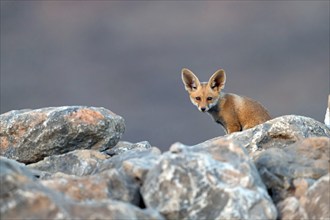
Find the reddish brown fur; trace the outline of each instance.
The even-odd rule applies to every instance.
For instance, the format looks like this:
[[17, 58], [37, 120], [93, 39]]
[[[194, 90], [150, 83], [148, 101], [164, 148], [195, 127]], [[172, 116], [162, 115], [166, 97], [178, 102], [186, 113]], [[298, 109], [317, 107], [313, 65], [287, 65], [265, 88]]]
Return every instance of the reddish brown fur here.
[[[207, 83], [200, 83], [197, 77], [188, 69], [182, 69], [182, 78], [186, 89], [190, 96], [192, 103], [196, 105], [200, 111], [206, 111], [213, 117], [216, 122], [220, 123], [229, 134], [238, 131], [240, 131], [251, 128], [266, 121], [271, 119], [271, 118], [267, 110], [258, 102], [252, 99], [234, 94], [229, 93], [227, 94], [220, 91], [224, 88], [226, 77], [224, 70], [219, 70], [215, 72]], [[200, 97], [200, 100], [196, 100], [196, 97]], [[208, 96], [212, 100], [207, 100]]]

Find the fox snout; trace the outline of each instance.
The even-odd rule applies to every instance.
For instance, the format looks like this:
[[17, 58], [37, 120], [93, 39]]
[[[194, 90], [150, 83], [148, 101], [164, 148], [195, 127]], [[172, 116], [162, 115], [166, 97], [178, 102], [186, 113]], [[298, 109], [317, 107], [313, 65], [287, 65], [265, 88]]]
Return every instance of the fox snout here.
[[200, 105], [200, 103], [196, 103], [196, 105], [199, 111], [203, 112], [207, 112], [210, 108], [207, 104], [205, 105]]

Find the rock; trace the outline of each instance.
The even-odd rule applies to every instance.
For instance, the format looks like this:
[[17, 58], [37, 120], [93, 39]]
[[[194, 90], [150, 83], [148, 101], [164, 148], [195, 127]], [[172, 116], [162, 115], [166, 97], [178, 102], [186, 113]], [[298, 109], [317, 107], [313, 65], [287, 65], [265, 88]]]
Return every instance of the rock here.
[[97, 203], [90, 202], [78, 203], [74, 203], [68, 207], [68, 212], [71, 219], [75, 218], [76, 219], [83, 219], [81, 220], [90, 219], [124, 219], [135, 220], [139, 219], [144, 220], [142, 219], [159, 220], [164, 220], [166, 219], [156, 211], [151, 209], [141, 209], [128, 203], [124, 203], [119, 201], [111, 200], [101, 202]]
[[129, 142], [123, 141], [119, 141], [117, 145], [114, 147], [104, 152], [111, 156], [118, 155], [125, 152], [133, 149], [136, 150], [143, 150], [151, 148], [151, 145], [146, 141], [135, 143], [134, 144]]
[[323, 124], [310, 118], [292, 115], [276, 118], [251, 129], [216, 138], [191, 147], [179, 143], [172, 145], [170, 151], [162, 154], [158, 148], [152, 146], [146, 141], [136, 143], [118, 142], [124, 130], [124, 123], [122, 118], [103, 108], [71, 106], [66, 107], [13, 111], [0, 115], [0, 136], [1, 144], [0, 155], [0, 209], [1, 219], [151, 219], [175, 219], [329, 219], [330, 130]]
[[[144, 183], [145, 177], [150, 170], [156, 165], [161, 154], [161, 151], [155, 147], [144, 149], [145, 150], [139, 149], [133, 149], [129, 151], [124, 152], [119, 155], [114, 156], [104, 161], [98, 168], [94, 173], [105, 172], [103, 171], [114, 169], [118, 171], [122, 177], [125, 177], [125, 180], [129, 182], [126, 186], [130, 188], [129, 193], [136, 196], [137, 199], [133, 200], [139, 202], [139, 205], [135, 202], [134, 204], [139, 206], [139, 207], [143, 208], [146, 206], [141, 198], [140, 191], [140, 186]], [[136, 190], [133, 194], [132, 189]]]
[[318, 180], [312, 185], [306, 189], [305, 193], [297, 197], [293, 196], [289, 197], [282, 201], [278, 204], [278, 208], [280, 215], [281, 219], [293, 220], [296, 219], [330, 219], [330, 211], [329, 207], [330, 195], [330, 175], [328, 174]]
[[144, 205], [139, 192], [140, 186], [146, 174], [157, 161], [161, 153], [159, 149], [153, 147], [144, 149], [138, 148], [123, 152], [121, 154], [105, 159], [106, 156], [99, 152], [91, 150], [78, 150], [61, 155], [51, 156], [35, 164], [28, 165], [28, 167], [45, 171], [53, 173], [53, 174], [42, 176], [42, 184], [47, 187], [63, 193], [75, 200], [84, 201], [91, 200], [114, 199], [131, 203], [138, 206], [144, 207]]
[[38, 170], [47, 172], [53, 174], [59, 172], [71, 175], [79, 176], [83, 176], [92, 174], [102, 163], [105, 160], [110, 157], [105, 154], [95, 150], [76, 150], [60, 155], [55, 155], [47, 157], [40, 161], [39, 162], [27, 165], [27, 167]]
[[265, 150], [255, 157], [255, 162], [263, 181], [267, 187], [272, 193], [273, 201], [278, 202], [292, 195], [299, 195], [301, 190], [306, 189], [316, 180], [330, 172], [330, 138], [324, 137], [312, 137], [314, 138], [309, 138], [291, 145], [282, 149], [278, 148], [273, 148]]
[[104, 161], [95, 171], [95, 173], [103, 171], [109, 169], [115, 168], [119, 170], [124, 170], [130, 173], [132, 178], [140, 178], [150, 169], [156, 164], [162, 152], [156, 147], [150, 147], [152, 148], [140, 149], [142, 148], [134, 149], [130, 150], [114, 156]]
[[306, 117], [302, 116], [291, 115], [287, 115], [273, 119], [255, 127], [241, 132], [236, 132], [229, 135], [225, 136], [225, 138], [245, 147], [248, 151], [251, 156], [253, 157], [262, 151], [269, 148], [282, 148], [291, 144], [309, 137], [319, 137], [323, 136], [330, 137], [330, 131], [324, 124], [317, 121], [311, 118]]
[[[145, 142], [134, 143], [123, 142], [115, 147], [116, 154], [111, 157], [104, 152], [103, 153], [93, 150], [77, 150], [60, 155], [49, 156], [38, 162], [26, 166], [32, 169], [44, 172], [33, 171], [38, 174], [40, 179], [52, 179], [55, 173], [58, 176], [62, 175], [61, 173], [69, 175], [81, 176], [90, 175], [114, 168], [124, 170], [133, 178], [141, 179], [145, 174], [156, 162], [161, 153], [159, 149], [155, 147], [151, 147], [149, 143], [145, 141]], [[123, 145], [124, 151], [118, 148]]]
[[264, 185], [261, 181], [255, 166], [249, 158], [245, 149], [229, 141], [222, 139], [211, 140], [192, 147], [187, 147], [181, 144], [176, 144], [171, 147], [171, 152], [164, 153], [160, 158], [158, 163], [148, 172], [141, 188], [141, 192], [146, 206], [157, 210], [168, 219], [276, 219], [277, 214], [276, 209], [269, 196]]
[[13, 174], [14, 173], [22, 175], [27, 177], [30, 179], [36, 179], [33, 172], [25, 166], [25, 164], [20, 163], [16, 161], [0, 156], [0, 175], [1, 177], [7, 175]]
[[[9, 169], [0, 175], [1, 186], [0, 201], [0, 211], [1, 219], [165, 219], [157, 212], [150, 209], [141, 209], [131, 204], [110, 199], [104, 199], [100, 201], [93, 200], [85, 201], [78, 201], [79, 199], [74, 200], [67, 196], [46, 187], [38, 181], [30, 178], [25, 172], [21, 172], [22, 167], [18, 163], [7, 160], [1, 160], [1, 170], [5, 167], [13, 167], [9, 173]], [[80, 181], [76, 184], [79, 185]], [[100, 188], [100, 186], [95, 186]]]
[[37, 219], [45, 218], [49, 219], [64, 215], [64, 213], [60, 211], [57, 205], [48, 197], [50, 196], [57, 197], [51, 191], [43, 187], [31, 178], [30, 174], [26, 172], [15, 172], [23, 167], [14, 161], [7, 159], [5, 160], [1, 159], [1, 171], [3, 168], [4, 164], [12, 164], [9, 166], [13, 167], [10, 172], [1, 173], [0, 178], [1, 185], [0, 204], [0, 210], [1, 218], [6, 219], [20, 219], [24, 218]]
[[123, 118], [104, 108], [77, 106], [69, 106], [67, 107], [55, 107], [32, 110], [11, 111], [4, 114], [0, 115], [1, 126], [0, 127], [0, 134], [1, 142], [0, 155], [28, 164], [39, 161], [48, 156], [62, 154], [77, 149], [94, 149], [104, 151], [111, 147], [115, 146], [123, 134], [125, 127]]
[[119, 171], [115, 169], [111, 169], [92, 175], [82, 177], [65, 175], [54, 175], [50, 180], [44, 180], [40, 181], [42, 185], [48, 188], [62, 193], [76, 201], [100, 200], [109, 199], [113, 199], [130, 203], [139, 206], [141, 202], [139, 191], [140, 186], [138, 182], [130, 178]]
[[300, 198], [302, 205], [306, 211], [307, 215], [309, 219], [330, 219], [330, 211], [329, 207], [330, 195], [330, 177], [329, 173], [318, 180], [309, 188], [307, 192], [304, 196]]
[[[307, 117], [291, 115], [276, 118], [250, 129], [241, 132], [237, 132], [223, 137], [216, 138], [213, 140], [226, 140], [235, 144], [245, 147], [252, 159], [254, 160], [260, 175], [269, 192], [272, 199], [276, 205], [281, 207], [278, 214], [282, 215], [285, 210], [294, 210], [298, 213], [304, 208], [300, 205], [299, 196], [303, 195], [319, 178], [329, 173], [330, 131], [324, 124]], [[286, 207], [289, 203], [292, 205]]]

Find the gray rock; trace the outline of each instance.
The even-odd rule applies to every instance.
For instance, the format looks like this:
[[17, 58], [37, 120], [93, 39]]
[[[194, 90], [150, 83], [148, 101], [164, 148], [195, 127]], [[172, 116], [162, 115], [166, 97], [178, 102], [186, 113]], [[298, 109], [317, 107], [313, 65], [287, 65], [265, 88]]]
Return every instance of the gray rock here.
[[55, 107], [32, 110], [11, 111], [4, 114], [0, 115], [0, 134], [1, 142], [0, 155], [25, 163], [33, 163], [39, 161], [48, 156], [62, 154], [77, 149], [94, 149], [103, 151], [115, 146], [123, 134], [125, 127], [123, 118], [104, 108], [77, 106], [68, 106], [66, 107]]
[[[157, 212], [150, 209], [141, 209], [131, 204], [110, 199], [95, 200], [81, 200], [64, 195], [61, 193], [46, 187], [47, 184], [43, 184], [28, 177], [29, 176], [22, 175], [22, 171], [16, 172], [16, 170], [22, 169], [16, 165], [18, 164], [13, 164], [14, 167], [13, 172], [6, 172], [0, 175], [1, 186], [0, 203], [0, 211], [1, 219], [165, 219]], [[95, 189], [101, 191], [103, 187], [94, 185]], [[76, 187], [77, 191], [80, 183], [78, 180]], [[108, 175], [115, 174], [113, 173], [108, 173]], [[117, 182], [113, 184], [116, 186]]]
[[151, 209], [141, 209], [128, 203], [124, 203], [119, 201], [111, 200], [101, 202], [97, 203], [90, 202], [78, 203], [69, 204], [68, 211], [70, 217], [76, 219], [83, 219], [81, 220], [90, 219], [99, 219], [104, 220], [102, 219], [135, 220], [139, 220], [137, 219], [143, 220], [147, 219], [154, 220], [165, 220], [165, 218], [156, 211]]
[[297, 196], [300, 192], [302, 184], [307, 187], [316, 180], [330, 172], [330, 138], [324, 137], [312, 137], [314, 138], [309, 138], [281, 149], [277, 148], [273, 148], [265, 150], [255, 157], [255, 162], [261, 176], [268, 189], [272, 192], [273, 199], [276, 203], [284, 199], [293, 195]]
[[29, 167], [42, 169], [46, 171], [50, 171], [54, 174], [42, 177], [41, 183], [47, 187], [63, 193], [75, 200], [84, 201], [91, 200], [114, 199], [131, 203], [138, 206], [144, 207], [144, 205], [139, 192], [140, 186], [146, 174], [156, 163], [161, 153], [159, 149], [154, 148], [134, 149], [120, 153], [122, 154], [105, 159], [106, 155], [92, 150], [79, 150], [60, 155], [48, 157], [44, 160], [37, 163], [29, 165]]
[[330, 195], [330, 175], [328, 174], [318, 180], [308, 188], [306, 190], [301, 196], [297, 197], [293, 196], [289, 197], [282, 201], [278, 204], [278, 208], [280, 215], [281, 219], [293, 220], [298, 219], [304, 219], [319, 220], [323, 219], [325, 220], [330, 219], [330, 211], [329, 207]]
[[156, 209], [168, 219], [276, 219], [277, 214], [276, 209], [269, 196], [263, 183], [262, 183], [254, 164], [249, 158], [245, 149], [241, 147], [223, 139], [211, 140], [192, 147], [187, 147], [181, 144], [176, 144], [171, 147], [171, 152], [164, 153], [157, 164], [147, 174], [141, 189], [141, 193], [147, 207]]
[[[49, 219], [64, 215], [64, 212], [59, 210], [56, 200], [57, 202], [60, 196], [53, 193], [53, 192], [42, 186], [32, 178], [24, 172], [16, 172], [16, 170], [21, 170], [22, 166], [14, 161], [10, 164], [13, 167], [12, 172], [7, 172], [1, 173], [0, 178], [1, 185], [0, 204], [0, 210], [1, 218], [6, 219], [21, 219], [25, 218], [36, 219], [46, 218]], [[7, 159], [6, 163], [13, 160]], [[51, 196], [56, 201], [52, 201]], [[3, 165], [3, 159], [2, 162]]]
[[2, 176], [9, 175], [13, 173], [22, 175], [27, 177], [31, 179], [36, 179], [33, 172], [25, 166], [25, 164], [17, 162], [18, 161], [11, 160], [5, 157], [0, 156], [0, 176]]
[[[137, 165], [137, 169], [144, 169], [145, 171], [150, 169], [151, 167], [155, 165], [158, 159], [161, 154], [161, 152], [158, 148], [154, 147], [150, 147], [152, 148], [140, 149], [133, 149], [114, 156], [110, 158], [105, 160], [97, 169], [94, 173], [99, 172], [109, 169], [113, 168], [120, 169], [118, 170], [123, 169], [123, 165], [124, 166], [126, 170], [133, 169], [133, 167], [131, 167]], [[132, 166], [128, 165], [132, 164]], [[138, 175], [140, 174], [135, 174]]]
[[330, 130], [322, 123], [310, 118], [302, 116], [291, 115], [287, 115], [273, 119], [255, 127], [241, 132], [236, 132], [221, 138], [225, 138], [245, 147], [248, 151], [251, 156], [254, 156], [266, 149], [273, 148], [283, 148], [298, 141], [302, 140], [309, 137], [319, 137], [323, 136], [330, 137]]
[[[79, 176], [83, 176], [92, 174], [102, 163], [105, 160], [110, 157], [105, 154], [95, 150], [76, 150], [60, 155], [55, 155], [47, 157], [40, 161], [39, 162], [27, 165], [27, 167], [38, 170], [47, 172], [53, 174], [59, 172], [71, 175]], [[49, 176], [46, 177], [49, 178]]]
[[330, 175], [328, 174], [321, 178], [316, 181], [308, 190], [304, 197], [300, 198], [300, 201], [302, 205], [306, 211], [308, 219], [330, 219], [330, 211], [329, 207], [330, 197]]
[[[62, 175], [61, 173], [69, 175], [82, 176], [94, 174], [114, 168], [123, 171], [133, 178], [142, 180], [146, 173], [156, 162], [161, 153], [159, 149], [155, 147], [151, 147], [147, 141], [133, 144], [128, 142], [123, 142], [116, 146], [118, 154], [111, 157], [104, 152], [103, 153], [93, 150], [77, 150], [60, 155], [49, 156], [40, 161], [39, 162], [27, 165], [29, 168], [40, 171], [39, 173], [35, 170], [35, 174], [39, 174], [40, 179], [51, 179], [55, 173], [58, 176]], [[122, 146], [125, 150], [120, 150], [118, 146]]]
[[143, 151], [143, 150], [151, 148], [151, 145], [148, 143], [150, 142], [144, 141], [136, 143], [132, 143], [124, 141], [119, 141], [116, 146], [104, 152], [111, 156], [113, 156], [121, 154], [127, 151], [129, 151], [133, 149], [135, 150], [139, 150]]
[[142, 202], [140, 196], [139, 191], [140, 183], [130, 178], [116, 169], [110, 169], [99, 173], [92, 175], [80, 177], [77, 176], [58, 174], [53, 175], [51, 179], [39, 181], [41, 184], [48, 188], [62, 193], [76, 201], [101, 201], [107, 199], [113, 199], [126, 202], [131, 203], [137, 206]]

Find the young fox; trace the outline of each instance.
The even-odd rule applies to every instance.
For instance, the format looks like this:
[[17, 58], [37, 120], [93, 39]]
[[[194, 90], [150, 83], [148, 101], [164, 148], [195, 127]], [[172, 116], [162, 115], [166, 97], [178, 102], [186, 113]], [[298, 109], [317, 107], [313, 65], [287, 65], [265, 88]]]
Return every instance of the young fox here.
[[191, 70], [184, 68], [182, 71], [182, 78], [185, 88], [188, 92], [192, 103], [202, 112], [207, 112], [213, 117], [216, 122], [222, 125], [228, 134], [238, 131], [240, 131], [251, 128], [268, 120], [272, 119], [266, 109], [258, 102], [252, 99], [234, 94], [220, 92], [224, 87], [226, 80], [226, 75], [223, 69], [216, 71], [211, 77], [208, 82], [200, 82]]

